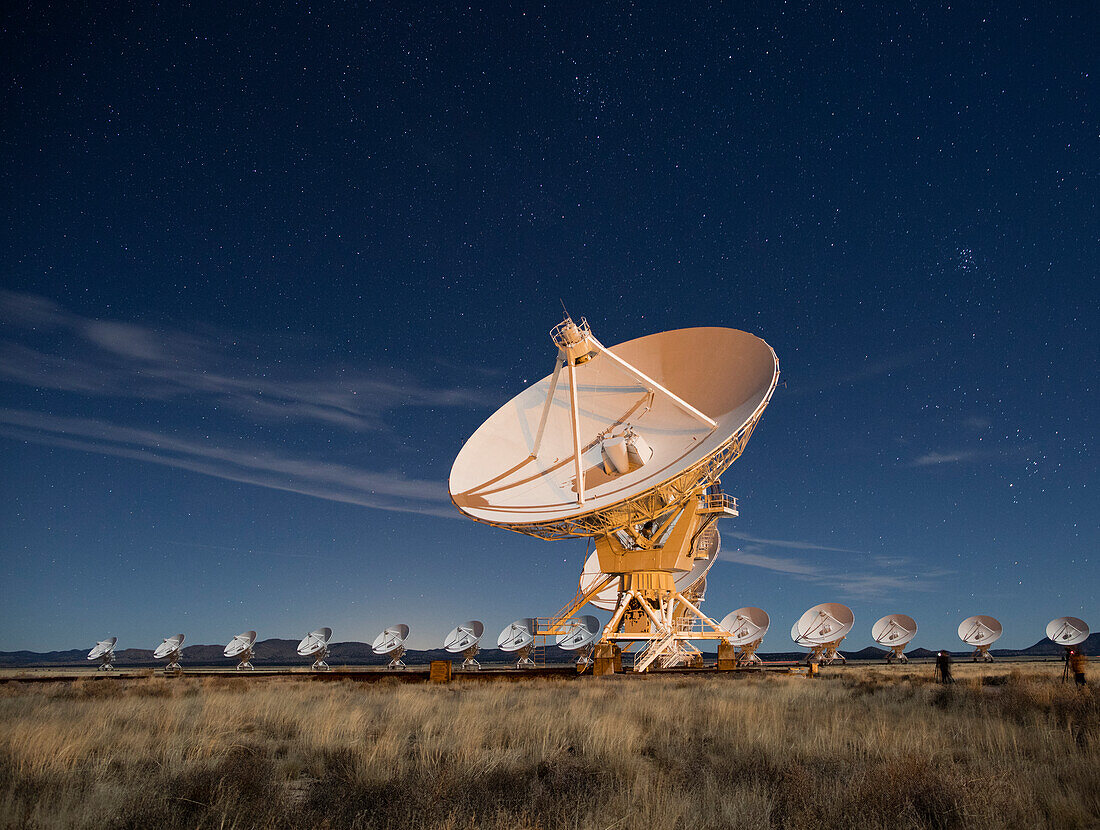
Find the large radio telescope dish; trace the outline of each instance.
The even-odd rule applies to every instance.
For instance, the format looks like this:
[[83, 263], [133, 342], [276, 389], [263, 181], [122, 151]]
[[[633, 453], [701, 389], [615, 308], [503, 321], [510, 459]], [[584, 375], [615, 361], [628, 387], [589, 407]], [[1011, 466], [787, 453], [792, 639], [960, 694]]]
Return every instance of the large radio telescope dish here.
[[106, 653], [113, 651], [117, 641], [117, 637], [111, 637], [111, 638], [98, 642], [90, 651], [86, 658], [90, 660], [100, 659], [99, 658]]
[[649, 335], [608, 348], [598, 341], [585, 320], [567, 318], [550, 332], [557, 354], [550, 374], [509, 401], [476, 430], [456, 457], [449, 479], [450, 497], [458, 509], [473, 520], [549, 540], [582, 537], [594, 538], [596, 553], [586, 564], [577, 596], [554, 616], [542, 635], [562, 635], [566, 621], [588, 602], [613, 613], [596, 646], [604, 668], [614, 665], [613, 641], [647, 645], [635, 653], [634, 670], [703, 661], [691, 639], [729, 640], [729, 633], [699, 610], [707, 571], [716, 558], [717, 548], [708, 556], [699, 540], [719, 537], [712, 526], [721, 516], [737, 516], [737, 502], [722, 492], [719, 477], [742, 452], [778, 383], [778, 359], [769, 345], [753, 334], [726, 328], [689, 328]]
[[154, 659], [164, 659], [170, 657], [171, 655], [180, 651], [186, 635], [178, 634], [164, 639], [155, 649], [153, 655]]
[[960, 624], [958, 630], [958, 635], [965, 644], [976, 647], [972, 657], [976, 661], [992, 662], [993, 658], [989, 651], [990, 646], [1003, 634], [1002, 624], [992, 616], [984, 615], [974, 615], [963, 620]]
[[332, 628], [324, 627], [313, 631], [308, 634], [302, 639], [297, 647], [297, 653], [301, 656], [311, 656], [320, 651], [327, 650], [328, 642], [332, 634]]
[[[737, 457], [768, 402], [778, 380], [778, 361], [771, 347], [753, 334], [726, 328], [688, 328], [649, 335], [605, 349], [591, 336], [597, 355], [575, 366], [583, 493], [578, 493], [569, 389], [549, 374], [497, 410], [469, 439], [453, 463], [449, 484], [452, 501], [469, 518], [544, 538], [605, 534], [632, 523], [640, 508], [652, 511], [652, 503], [660, 498], [662, 509], [716, 479]], [[619, 474], [606, 472], [601, 437], [630, 426], [653, 453], [630, 471]], [[552, 394], [541, 446], [536, 447], [542, 413], [553, 383], [557, 387]], [[624, 361], [655, 382], [647, 385], [620, 364]], [[654, 387], [659, 385], [696, 411], [692, 412]]]
[[1082, 643], [1088, 638], [1090, 631], [1089, 626], [1081, 619], [1074, 617], [1066, 616], [1051, 620], [1046, 627], [1046, 636], [1052, 641], [1060, 645], [1069, 647]]
[[904, 653], [904, 646], [911, 642], [917, 632], [917, 625], [911, 616], [901, 614], [890, 614], [879, 619], [872, 627], [872, 637], [878, 645], [891, 649], [890, 654], [886, 658], [888, 662], [898, 661], [907, 663], [908, 659]]
[[880, 618], [872, 627], [872, 637], [876, 643], [889, 647], [907, 644], [915, 637], [917, 629], [916, 623], [911, 616], [900, 614], [892, 614]]

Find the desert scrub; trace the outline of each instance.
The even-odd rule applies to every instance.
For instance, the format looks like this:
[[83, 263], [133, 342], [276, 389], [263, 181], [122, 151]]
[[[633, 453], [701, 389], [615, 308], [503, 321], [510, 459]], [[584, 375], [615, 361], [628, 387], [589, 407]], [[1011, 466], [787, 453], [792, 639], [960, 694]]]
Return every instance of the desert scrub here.
[[929, 684], [930, 667], [844, 667], [813, 681], [791, 677], [659, 676], [443, 686], [304, 682], [288, 678], [253, 682], [238, 678], [110, 680], [5, 688], [0, 696], [0, 827], [274, 827], [725, 828], [730, 827], [819, 828], [1090, 827], [1100, 821], [1100, 717], [1095, 696], [1060, 683], [1050, 666], [1020, 670], [959, 665], [951, 688]]

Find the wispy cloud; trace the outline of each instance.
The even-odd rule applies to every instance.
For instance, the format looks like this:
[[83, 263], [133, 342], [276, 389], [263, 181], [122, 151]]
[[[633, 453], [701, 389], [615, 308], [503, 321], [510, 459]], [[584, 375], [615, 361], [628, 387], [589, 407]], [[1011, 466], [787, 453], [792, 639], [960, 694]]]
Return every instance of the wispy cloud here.
[[821, 573], [821, 569], [810, 563], [791, 558], [768, 555], [741, 550], [728, 551], [724, 548], [720, 554], [720, 559], [729, 562], [757, 567], [783, 573], [814, 577]]
[[[735, 550], [732, 545], [724, 544], [718, 559], [731, 563], [764, 569], [789, 575], [800, 580], [828, 586], [843, 596], [864, 599], [881, 598], [899, 590], [931, 591], [936, 589], [939, 580], [949, 572], [916, 568], [903, 557], [866, 556], [862, 551], [795, 540], [766, 539], [745, 534], [726, 531], [722, 533], [723, 540], [728, 538], [737, 539], [745, 543]], [[774, 548], [813, 551], [825, 553], [858, 554], [861, 560], [854, 568], [848, 557], [830, 556], [826, 565], [819, 559], [813, 560], [775, 554]]]
[[449, 498], [443, 481], [409, 479], [399, 474], [370, 472], [345, 465], [279, 454], [263, 448], [240, 445], [229, 447], [213, 443], [180, 438], [150, 430], [119, 426], [88, 418], [52, 416], [25, 410], [0, 409], [0, 434], [14, 439], [131, 459], [274, 489], [303, 494], [329, 500], [400, 512], [411, 512], [453, 518], [459, 515], [449, 504]]
[[403, 407], [465, 407], [486, 405], [486, 396], [472, 388], [432, 388], [391, 369], [365, 373], [361, 371], [307, 369], [308, 377], [295, 376], [275, 359], [267, 358], [261, 345], [248, 343], [228, 333], [191, 333], [114, 321], [96, 320], [72, 313], [46, 298], [0, 290], [0, 325], [22, 336], [0, 340], [0, 379], [28, 386], [95, 396], [161, 401], [185, 400], [228, 409], [256, 421], [313, 422], [366, 432], [384, 427], [384, 413]]
[[1032, 452], [1033, 446], [1006, 447], [950, 450], [942, 451], [930, 451], [910, 461], [906, 466], [913, 467], [924, 467], [973, 462], [1004, 460], [1010, 460]]
[[804, 541], [767, 539], [752, 536], [742, 533], [730, 531], [724, 531], [722, 537], [732, 537], [743, 541], [760, 545], [781, 547], [793, 549], [827, 551], [854, 553], [861, 553], [853, 549], [823, 545]]
[[[493, 403], [495, 396], [470, 387], [433, 385], [393, 367], [377, 366], [368, 371], [324, 365], [302, 344], [254, 342], [233, 333], [208, 329], [194, 332], [80, 315], [45, 297], [0, 289], [0, 381], [50, 393], [48, 412], [11, 408], [0, 411], [0, 435], [35, 443], [119, 457], [280, 490], [388, 510], [454, 517], [443, 479], [411, 479], [389, 469], [364, 469], [347, 462], [347, 457], [381, 459], [416, 452], [396, 425], [411, 408], [479, 408]], [[423, 370], [435, 376], [446, 368], [427, 366]], [[292, 426], [290, 431], [270, 430], [271, 425]]]
[[933, 350], [926, 348], [890, 355], [864, 356], [863, 361], [853, 362], [851, 366], [832, 375], [817, 378], [809, 377], [805, 384], [795, 381], [790, 381], [791, 395], [803, 395], [841, 389], [873, 381], [925, 363], [933, 354]]
[[922, 455], [910, 462], [910, 466], [917, 467], [932, 466], [957, 463], [972, 460], [977, 457], [975, 451], [962, 451], [940, 452], [934, 451]]

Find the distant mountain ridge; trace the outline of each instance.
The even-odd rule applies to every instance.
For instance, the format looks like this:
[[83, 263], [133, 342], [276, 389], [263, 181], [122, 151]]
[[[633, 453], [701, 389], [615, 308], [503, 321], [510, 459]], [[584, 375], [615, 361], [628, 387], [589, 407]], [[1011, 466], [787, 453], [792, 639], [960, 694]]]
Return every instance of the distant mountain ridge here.
[[[43, 653], [26, 650], [14, 651], [0, 651], [0, 668], [37, 668], [90, 666], [96, 664], [86, 659], [88, 649], [71, 649]], [[296, 654], [298, 641], [274, 638], [257, 642], [253, 664], [258, 668], [269, 666], [308, 665], [309, 660]], [[374, 654], [370, 644], [354, 641], [331, 644], [329, 662], [332, 666], [382, 666], [389, 662], [388, 658]], [[199, 645], [185, 646], [181, 660], [183, 666], [234, 666], [234, 658], [223, 657], [224, 645]], [[1057, 657], [1063, 653], [1063, 647], [1045, 638], [1027, 649], [992, 649], [990, 653], [996, 657]], [[153, 659], [153, 649], [128, 649], [115, 651], [115, 665], [120, 668], [138, 668], [164, 665], [164, 661]], [[433, 660], [453, 660], [462, 658], [442, 649], [408, 650], [403, 660], [410, 664], [425, 664]], [[840, 650], [849, 659], [864, 660], [883, 659], [888, 651], [872, 645], [857, 651]], [[515, 661], [512, 655], [494, 648], [481, 650], [477, 658], [481, 662], [491, 664], [507, 664]], [[806, 656], [806, 651], [760, 653], [761, 658], [769, 661], [800, 660]], [[1100, 650], [1100, 631], [1090, 635], [1082, 645], [1086, 654], [1097, 654]], [[556, 662], [567, 662], [571, 654], [554, 647], [548, 647], [546, 656]], [[926, 658], [935, 656], [936, 650], [917, 648], [906, 653], [912, 658]], [[948, 649], [957, 659], [968, 656], [972, 651], [961, 645]]]

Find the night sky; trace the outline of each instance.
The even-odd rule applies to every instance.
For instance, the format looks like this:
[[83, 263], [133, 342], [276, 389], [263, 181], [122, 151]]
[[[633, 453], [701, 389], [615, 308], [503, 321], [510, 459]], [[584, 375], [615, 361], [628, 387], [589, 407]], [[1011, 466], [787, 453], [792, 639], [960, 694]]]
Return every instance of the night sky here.
[[86, 647], [111, 634], [125, 647], [150, 647], [179, 630], [193, 643], [224, 643], [241, 630], [290, 639], [327, 624], [337, 640], [371, 640], [386, 624], [409, 623], [413, 648], [435, 647], [456, 622], [482, 618], [490, 638], [515, 617], [550, 614], [574, 594], [585, 542], [544, 542], [471, 522], [450, 505], [445, 480], [466, 437], [501, 404], [551, 370], [562, 300], [607, 345], [680, 326], [730, 326], [762, 336], [780, 356], [782, 380], [745, 453], [722, 478], [742, 517], [722, 521], [723, 557], [711, 572], [705, 610], [716, 619], [744, 604], [765, 607], [774, 622], [762, 650], [790, 650], [789, 626], [810, 604], [846, 601], [857, 617], [847, 648], [869, 645], [871, 623], [886, 612], [911, 613], [921, 627], [914, 646], [963, 650], [954, 630], [965, 615], [991, 613], [1004, 623], [1003, 647], [1030, 646], [1053, 616], [1076, 615], [1100, 630], [1100, 514], [1095, 481], [1100, 247], [1096, 5], [1072, 3], [920, 5], [678, 4], [373, 4], [228, 8], [223, 4], [20, 4], [3, 12], [2, 197], [0, 323], [0, 650]]

